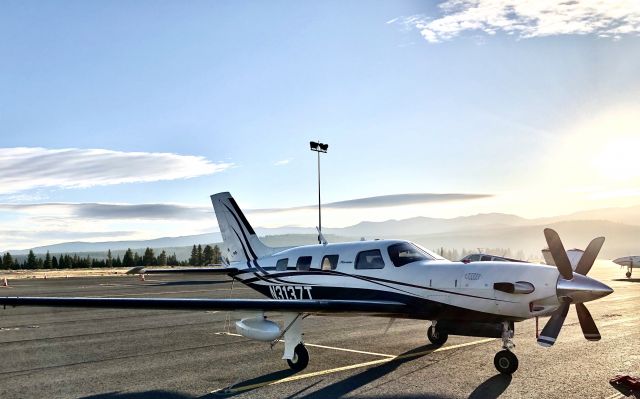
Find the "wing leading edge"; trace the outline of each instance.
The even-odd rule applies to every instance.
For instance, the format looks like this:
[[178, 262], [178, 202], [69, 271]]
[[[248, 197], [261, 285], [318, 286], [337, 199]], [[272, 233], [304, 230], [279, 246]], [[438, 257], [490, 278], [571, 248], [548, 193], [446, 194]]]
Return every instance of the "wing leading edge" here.
[[351, 313], [375, 315], [391, 315], [408, 313], [407, 305], [399, 302], [370, 300], [285, 300], [263, 299], [214, 299], [170, 298], [101, 298], [79, 297], [0, 297], [0, 306], [27, 306], [52, 307], [135, 309], [200, 311], [207, 310], [246, 310], [292, 312], [305, 313], [323, 313], [340, 314]]

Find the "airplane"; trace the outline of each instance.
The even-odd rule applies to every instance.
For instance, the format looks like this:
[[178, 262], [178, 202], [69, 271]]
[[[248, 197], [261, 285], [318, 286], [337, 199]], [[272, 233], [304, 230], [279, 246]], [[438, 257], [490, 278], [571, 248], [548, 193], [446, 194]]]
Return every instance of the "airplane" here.
[[615, 263], [621, 266], [626, 266], [627, 268], [626, 277], [630, 279], [632, 275], [632, 273], [634, 266], [640, 266], [640, 256], [628, 256], [626, 257], [621, 257], [614, 260], [612, 261]]
[[[592, 317], [584, 304], [610, 294], [614, 291], [605, 284], [587, 276], [604, 241], [603, 237], [594, 239], [586, 249], [574, 272], [558, 234], [553, 229], [545, 229], [544, 234], [557, 267], [520, 262], [478, 262], [469, 264], [449, 261], [414, 243], [403, 240], [379, 240], [329, 244], [322, 238], [322, 243], [283, 249], [270, 248], [260, 240], [233, 197], [227, 191], [210, 196], [223, 239], [222, 249], [226, 266], [222, 268], [186, 269], [184, 273], [197, 272], [223, 273], [264, 295], [267, 299], [240, 299], [8, 297], [0, 298], [0, 306], [40, 306], [137, 309], [201, 310], [228, 310], [237, 312], [236, 331], [247, 338], [274, 343], [284, 339], [283, 358], [295, 372], [308, 366], [309, 354], [303, 342], [303, 321], [308, 316], [343, 316], [366, 315], [393, 319], [402, 318], [430, 321], [426, 336], [435, 348], [444, 345], [450, 335], [498, 338], [502, 339], [502, 349], [494, 356], [494, 366], [501, 373], [510, 375], [518, 369], [518, 358], [513, 352], [515, 346], [513, 342], [515, 323], [540, 316], [551, 316], [536, 341], [544, 347], [552, 347], [561, 330], [571, 304], [575, 304], [583, 334], [587, 340], [598, 341], [601, 337]], [[270, 312], [280, 312], [284, 320], [283, 326], [269, 319]]]

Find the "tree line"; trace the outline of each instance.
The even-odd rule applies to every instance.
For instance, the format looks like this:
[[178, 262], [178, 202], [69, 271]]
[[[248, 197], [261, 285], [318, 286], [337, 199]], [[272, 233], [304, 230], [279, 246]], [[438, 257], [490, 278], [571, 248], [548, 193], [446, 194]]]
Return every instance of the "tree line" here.
[[138, 266], [199, 266], [211, 264], [218, 264], [222, 261], [219, 247], [215, 245], [206, 245], [203, 249], [201, 245], [194, 245], [189, 260], [185, 261], [178, 260], [175, 253], [168, 255], [164, 249], [157, 256], [152, 248], [147, 247], [141, 255], [128, 248], [121, 258], [119, 254], [114, 258], [109, 249], [105, 258], [98, 258], [90, 256], [83, 256], [66, 254], [52, 255], [47, 251], [44, 257], [38, 256], [31, 250], [25, 258], [21, 261], [7, 252], [0, 257], [0, 269], [11, 270], [64, 269], [91, 268], [133, 267]]

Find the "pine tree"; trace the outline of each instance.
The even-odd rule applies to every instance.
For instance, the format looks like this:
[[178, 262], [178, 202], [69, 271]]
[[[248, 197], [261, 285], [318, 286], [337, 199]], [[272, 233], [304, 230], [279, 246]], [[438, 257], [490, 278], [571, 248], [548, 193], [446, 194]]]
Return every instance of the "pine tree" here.
[[167, 262], [168, 265], [178, 265], [177, 257], [175, 253], [174, 253], [168, 257]]
[[206, 265], [212, 264], [214, 263], [213, 258], [213, 249], [210, 245], [206, 245], [204, 248], [203, 253], [203, 264]]
[[147, 247], [145, 250], [142, 261], [144, 266], [148, 266], [155, 265], [156, 261], [156, 260], [153, 249]]
[[53, 269], [57, 269], [59, 268], [59, 264], [57, 259], [56, 256], [53, 256], [51, 260], [51, 266]]
[[123, 257], [122, 263], [124, 267], [133, 267], [134, 265], [134, 259], [132, 250], [129, 248], [128, 248]]
[[110, 250], [111, 249], [108, 249], [106, 262], [106, 266], [107, 268], [111, 268], [113, 267], [113, 263], [112, 254]]
[[45, 257], [44, 264], [44, 268], [47, 269], [51, 269], [51, 257], [49, 251], [47, 251]]
[[36, 269], [38, 264], [37, 260], [34, 253], [33, 254], [33, 250], [30, 250], [27, 257], [26, 264], [26, 265], [28, 269]]
[[189, 264], [193, 266], [197, 265], [198, 257], [196, 245], [194, 244], [192, 249], [190, 258], [189, 259]]
[[199, 244], [198, 243], [197, 250], [197, 265], [200, 266], [203, 264], [203, 255], [202, 246]]
[[162, 250], [160, 254], [157, 258], [157, 264], [161, 266], [166, 266], [167, 264], [167, 256], [165, 250]]
[[8, 252], [6, 253], [5, 253], [3, 257], [2, 262], [4, 269], [12, 269], [12, 268], [14, 264], [13, 259], [10, 253]]

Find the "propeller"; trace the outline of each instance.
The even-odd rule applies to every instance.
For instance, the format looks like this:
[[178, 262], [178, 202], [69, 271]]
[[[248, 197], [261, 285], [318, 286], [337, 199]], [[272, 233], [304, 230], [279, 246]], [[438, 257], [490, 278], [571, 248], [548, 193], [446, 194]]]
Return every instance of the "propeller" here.
[[556, 292], [561, 305], [552, 315], [539, 336], [538, 343], [543, 346], [548, 347], [554, 344], [564, 323], [571, 303], [575, 304], [580, 326], [586, 339], [592, 341], [600, 340], [601, 336], [591, 315], [583, 302], [594, 300], [610, 294], [613, 290], [604, 284], [586, 276], [592, 267], [604, 242], [605, 237], [599, 237], [592, 240], [580, 259], [574, 272], [559, 235], [552, 229], [546, 228], [544, 234], [552, 257], [560, 274], [557, 285]]

